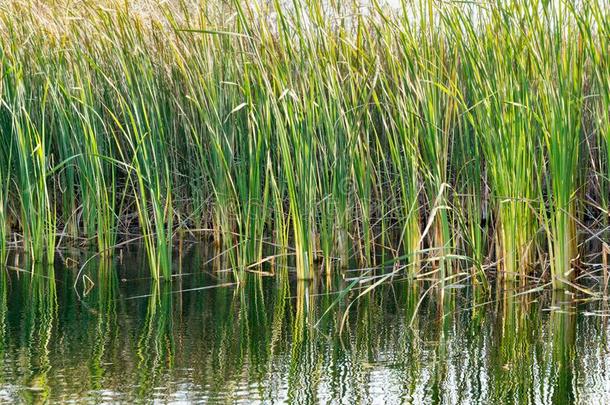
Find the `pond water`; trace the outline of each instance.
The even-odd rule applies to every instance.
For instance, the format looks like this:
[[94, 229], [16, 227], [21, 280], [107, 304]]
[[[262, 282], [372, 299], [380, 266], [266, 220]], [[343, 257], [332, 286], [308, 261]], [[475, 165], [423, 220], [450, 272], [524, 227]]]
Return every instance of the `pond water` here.
[[610, 399], [610, 371], [607, 310], [604, 302], [585, 302], [580, 296], [556, 293], [520, 294], [518, 289], [499, 290], [484, 296], [463, 285], [426, 293], [426, 285], [400, 280], [385, 284], [359, 299], [357, 289], [341, 294], [357, 271], [309, 282], [297, 282], [289, 276], [250, 276], [240, 287], [233, 284], [229, 272], [216, 272], [204, 254], [193, 253], [181, 260], [182, 277], [154, 288], [141, 258], [125, 258], [122, 263], [88, 263], [74, 288], [78, 267], [35, 268], [36, 277], [13, 269], [1, 273], [0, 287], [0, 401], [28, 403], [57, 402], [108, 402], [307, 403], [608, 403]]

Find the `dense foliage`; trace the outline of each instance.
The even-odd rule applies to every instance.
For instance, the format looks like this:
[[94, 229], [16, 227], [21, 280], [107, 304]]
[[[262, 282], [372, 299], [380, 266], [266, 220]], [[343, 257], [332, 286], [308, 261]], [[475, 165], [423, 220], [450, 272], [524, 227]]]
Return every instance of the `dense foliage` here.
[[170, 276], [172, 248], [178, 234], [211, 235], [231, 256], [237, 274], [271, 256], [292, 255], [300, 278], [312, 278], [315, 261], [322, 260], [326, 271], [355, 257], [363, 267], [391, 262], [413, 274], [437, 274], [442, 280], [464, 271], [483, 282], [489, 269], [498, 267], [509, 280], [536, 271], [551, 275], [556, 287], [573, 279], [581, 243], [607, 239], [610, 199], [610, 11], [606, 1], [501, 0], [486, 2], [407, 0], [394, 4], [310, 0], [206, 1], [3, 1], [0, 10], [0, 252], [22, 247], [34, 260], [52, 260], [55, 247], [70, 243], [93, 243], [100, 254], [111, 255], [116, 244], [142, 237], [154, 277]]

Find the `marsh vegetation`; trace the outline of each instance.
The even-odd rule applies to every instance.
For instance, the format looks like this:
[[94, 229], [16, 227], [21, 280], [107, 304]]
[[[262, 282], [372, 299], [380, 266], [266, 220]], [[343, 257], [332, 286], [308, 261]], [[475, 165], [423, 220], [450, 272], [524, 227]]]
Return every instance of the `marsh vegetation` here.
[[173, 252], [182, 244], [210, 238], [229, 259], [236, 281], [270, 263], [290, 264], [302, 280], [323, 273], [330, 274], [354, 261], [362, 268], [380, 267], [416, 278], [436, 279], [442, 284], [461, 278], [486, 287], [491, 276], [524, 283], [534, 277], [557, 288], [574, 285], [580, 271], [606, 281], [610, 196], [610, 12], [605, 1], [546, 1], [438, 2], [430, 0], [403, 0], [395, 3], [328, 1], [157, 1], [109, 2], [3, 2], [0, 7], [0, 259], [6, 261], [10, 251], [22, 251], [34, 262], [54, 262], [58, 250], [76, 246], [97, 251], [100, 257], [113, 257], [120, 245], [142, 242], [153, 279], [171, 278]]
[[344, 401], [510, 403], [608, 402], [608, 264], [610, 233], [610, 8], [606, 1], [530, 0], [464, 1], [406, 0], [253, 0], [16, 1], [0, 1], [0, 401], [33, 402], [259, 401], [308, 403]]

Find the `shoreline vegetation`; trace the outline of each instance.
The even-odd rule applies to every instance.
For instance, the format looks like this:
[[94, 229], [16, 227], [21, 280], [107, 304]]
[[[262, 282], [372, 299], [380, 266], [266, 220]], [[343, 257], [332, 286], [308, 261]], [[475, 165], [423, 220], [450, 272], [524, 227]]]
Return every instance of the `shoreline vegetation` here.
[[57, 247], [74, 246], [93, 248], [102, 256], [113, 257], [118, 245], [137, 240], [144, 244], [153, 279], [172, 277], [172, 253], [183, 239], [210, 238], [228, 255], [238, 281], [246, 271], [269, 261], [290, 260], [301, 280], [355, 261], [364, 268], [388, 265], [391, 271], [444, 282], [458, 275], [469, 275], [473, 283], [486, 284], [491, 274], [522, 282], [537, 276], [559, 289], [574, 284], [578, 269], [590, 267], [606, 283], [610, 212], [610, 9], [605, 1], [512, 0], [483, 2], [405, 0], [391, 7], [378, 2], [293, 0], [289, 1], [59, 1], [50, 2], [6, 1], [0, 7], [0, 259], [5, 263], [10, 251], [23, 251], [33, 261], [53, 261]]

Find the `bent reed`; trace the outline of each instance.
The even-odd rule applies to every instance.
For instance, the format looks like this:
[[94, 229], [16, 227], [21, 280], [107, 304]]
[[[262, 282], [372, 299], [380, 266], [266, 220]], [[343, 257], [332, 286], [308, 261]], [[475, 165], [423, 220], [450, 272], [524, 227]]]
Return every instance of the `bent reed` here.
[[327, 272], [354, 259], [364, 267], [390, 264], [415, 276], [435, 274], [441, 281], [465, 272], [481, 283], [494, 271], [512, 281], [543, 273], [557, 287], [573, 284], [586, 242], [608, 241], [610, 188], [610, 9], [605, 1], [502, 0], [486, 2], [407, 0], [385, 4], [380, 0], [358, 1], [279, 0], [59, 1], [4, 1], [0, 6], [0, 259], [6, 260], [8, 249], [22, 249], [35, 261], [53, 261], [55, 248], [69, 244], [93, 245], [100, 255], [111, 256], [118, 243], [142, 238], [153, 278], [171, 277], [173, 246], [179, 235], [209, 235], [229, 254], [238, 279], [244, 271], [273, 257], [292, 256], [299, 279], [314, 277], [320, 261]]

